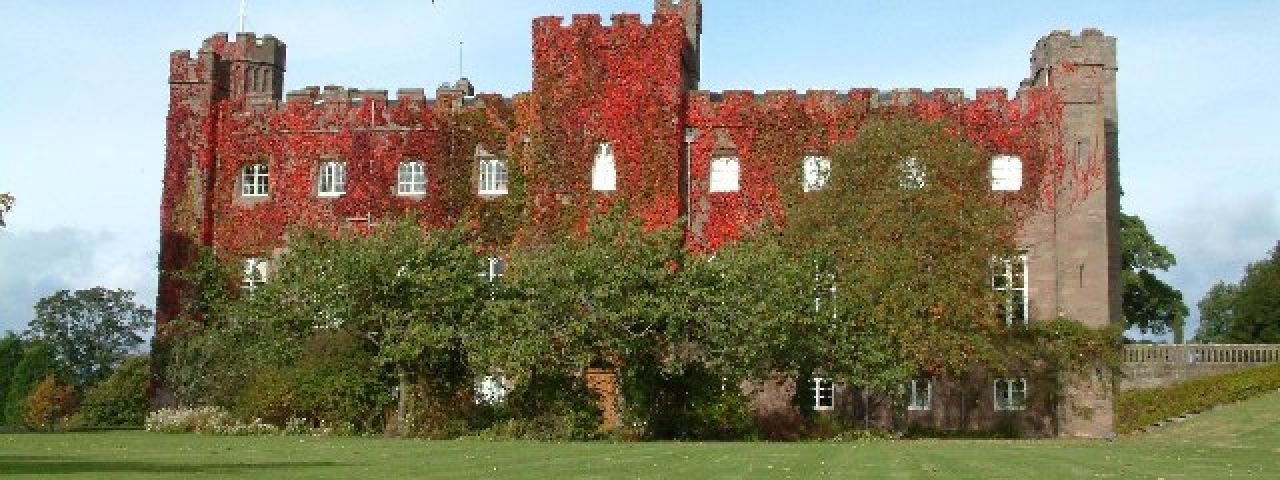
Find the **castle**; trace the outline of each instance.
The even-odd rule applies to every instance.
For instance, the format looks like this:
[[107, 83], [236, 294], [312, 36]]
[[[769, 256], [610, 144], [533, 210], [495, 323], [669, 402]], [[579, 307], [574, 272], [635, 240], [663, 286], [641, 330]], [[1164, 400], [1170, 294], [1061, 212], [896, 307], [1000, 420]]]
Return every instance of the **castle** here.
[[[247, 287], [262, 279], [272, 251], [281, 247], [286, 227], [295, 224], [361, 229], [399, 211], [418, 211], [426, 227], [446, 226], [465, 219], [478, 225], [485, 248], [494, 253], [489, 274], [499, 274], [502, 248], [513, 241], [580, 224], [587, 215], [624, 200], [647, 226], [679, 225], [686, 230], [690, 248], [710, 251], [739, 237], [746, 226], [782, 209], [779, 192], [821, 188], [827, 148], [852, 136], [868, 113], [894, 108], [965, 119], [969, 136], [993, 155], [994, 190], [1023, 190], [1022, 158], [1062, 159], [1054, 171], [1059, 180], [1040, 193], [1064, 199], [1025, 223], [1019, 243], [1026, 253], [996, 273], [1017, 302], [1006, 314], [1011, 323], [1067, 316], [1099, 328], [1119, 321], [1116, 42], [1095, 29], [1052, 32], [1033, 45], [1029, 75], [1012, 98], [1004, 89], [981, 89], [970, 99], [960, 89], [727, 92], [699, 92], [702, 4], [697, 0], [657, 0], [650, 24], [634, 14], [615, 14], [607, 26], [597, 14], [533, 19], [533, 89], [513, 97], [476, 93], [467, 79], [438, 87], [430, 99], [422, 89], [366, 90], [329, 85], [284, 92], [286, 44], [271, 36], [214, 34], [196, 52], [174, 51], [170, 58], [170, 99], [162, 206], [158, 326], [179, 314], [183, 287], [175, 274], [189, 263], [197, 246], [213, 246], [221, 255], [245, 260]], [[937, 428], [990, 428], [1011, 418], [1027, 430], [1074, 436], [1105, 436], [1112, 430], [1112, 384], [1108, 375], [1100, 370], [1072, 381], [1062, 401], [1051, 402], [1026, 378], [974, 379], [989, 387], [979, 396], [943, 385], [912, 386], [911, 422]], [[1023, 142], [1012, 139], [1033, 107], [1052, 110], [1059, 120], [1051, 142]], [[779, 126], [778, 118], [800, 118], [803, 133], [782, 149], [767, 150], [756, 139]], [[841, 409], [846, 396], [839, 386], [816, 378], [811, 387], [816, 409]], [[782, 394], [758, 398], [759, 409], [787, 408]], [[784, 154], [793, 168], [772, 168]]]

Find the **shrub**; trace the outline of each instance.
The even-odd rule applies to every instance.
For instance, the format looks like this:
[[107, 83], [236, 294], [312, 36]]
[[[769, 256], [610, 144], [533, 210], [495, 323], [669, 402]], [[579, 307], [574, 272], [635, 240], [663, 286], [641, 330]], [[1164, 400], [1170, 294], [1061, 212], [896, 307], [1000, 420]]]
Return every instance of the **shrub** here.
[[1163, 420], [1183, 414], [1202, 411], [1219, 404], [1235, 402], [1280, 389], [1280, 363], [1268, 366], [1248, 369], [1226, 374], [1202, 377], [1171, 386], [1147, 389], [1137, 389], [1120, 392], [1116, 402], [1116, 430], [1120, 433], [1129, 433]]
[[149, 363], [146, 357], [130, 357], [107, 378], [93, 387], [87, 392], [82, 406], [75, 422], [78, 425], [94, 427], [117, 426], [142, 426], [149, 406], [147, 391], [149, 376]]
[[291, 417], [299, 416], [300, 410], [298, 396], [293, 386], [292, 378], [284, 371], [276, 369], [266, 369], [255, 374], [243, 387], [236, 403], [236, 413], [243, 418], [257, 418], [276, 425], [282, 425]]
[[165, 408], [151, 412], [147, 416], [144, 427], [148, 431], [166, 433], [217, 433], [217, 431], [235, 423], [230, 413], [225, 408], [214, 406], [206, 406], [194, 408]]
[[64, 426], [68, 417], [74, 413], [75, 403], [75, 393], [72, 387], [59, 384], [53, 375], [48, 375], [34, 388], [26, 399], [24, 420], [27, 427], [35, 429], [48, 430]]
[[391, 396], [374, 359], [359, 340], [348, 333], [340, 331], [317, 332], [309, 339], [297, 366], [289, 371], [290, 380], [298, 399], [296, 416], [327, 425], [356, 425], [368, 430], [377, 426], [383, 409], [391, 400]]

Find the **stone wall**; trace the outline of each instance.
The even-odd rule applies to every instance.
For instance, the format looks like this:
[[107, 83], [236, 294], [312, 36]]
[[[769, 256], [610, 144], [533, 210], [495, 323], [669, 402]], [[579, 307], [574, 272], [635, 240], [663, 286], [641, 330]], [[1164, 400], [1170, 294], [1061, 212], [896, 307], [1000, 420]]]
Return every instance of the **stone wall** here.
[[1273, 363], [1280, 362], [1280, 345], [1209, 345], [1185, 344], [1181, 345], [1126, 345], [1125, 350], [1125, 359], [1118, 385], [1121, 390], [1169, 386], [1198, 377], [1227, 373]]

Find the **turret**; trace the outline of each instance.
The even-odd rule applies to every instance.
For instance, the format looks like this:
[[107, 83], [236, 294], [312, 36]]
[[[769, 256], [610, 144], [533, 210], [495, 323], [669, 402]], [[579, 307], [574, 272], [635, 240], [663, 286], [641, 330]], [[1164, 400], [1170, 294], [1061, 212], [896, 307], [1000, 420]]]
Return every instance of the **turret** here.
[[686, 82], [686, 90], [697, 90], [700, 77], [700, 37], [702, 30], [702, 8], [700, 0], [655, 0], [654, 11], [658, 13], [672, 13], [680, 16], [684, 22], [686, 34], [686, 42], [684, 54], [684, 71]]

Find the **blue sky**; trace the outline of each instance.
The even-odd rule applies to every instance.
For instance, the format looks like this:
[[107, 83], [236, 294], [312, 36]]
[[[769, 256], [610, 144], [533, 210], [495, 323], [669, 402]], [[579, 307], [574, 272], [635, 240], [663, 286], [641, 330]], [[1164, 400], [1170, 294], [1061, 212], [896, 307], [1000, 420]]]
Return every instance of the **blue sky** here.
[[[1069, 2], [981, 2], [745, 1], [709, 0], [704, 3], [703, 89], [901, 88], [1015, 86], [1027, 73], [1030, 47], [1048, 31], [1095, 26], [1118, 38], [1121, 179], [1125, 190], [1124, 208], [1143, 217], [1156, 237], [1172, 249], [1180, 264], [1163, 277], [1182, 290], [1192, 308], [1212, 282], [1237, 280], [1245, 264], [1261, 258], [1280, 238], [1280, 141], [1274, 118], [1280, 110], [1280, 2], [1073, 1]], [[136, 290], [142, 302], [153, 305], [167, 90], [168, 51], [198, 48], [202, 39], [215, 31], [235, 31], [238, 0], [158, 2], [34, 1], [0, 0], [0, 86], [6, 94], [0, 112], [0, 190], [14, 193], [18, 202], [0, 236], [0, 330], [24, 328], [35, 300], [58, 289], [103, 286]], [[480, 90], [510, 94], [530, 88], [530, 19], [547, 14], [638, 12], [648, 16], [652, 3], [644, 0], [570, 1], [533, 0], [285, 1], [249, 0], [249, 30], [276, 35], [289, 45], [285, 89], [330, 83], [365, 88], [433, 87], [458, 77], [458, 42], [463, 41], [463, 71]]]

